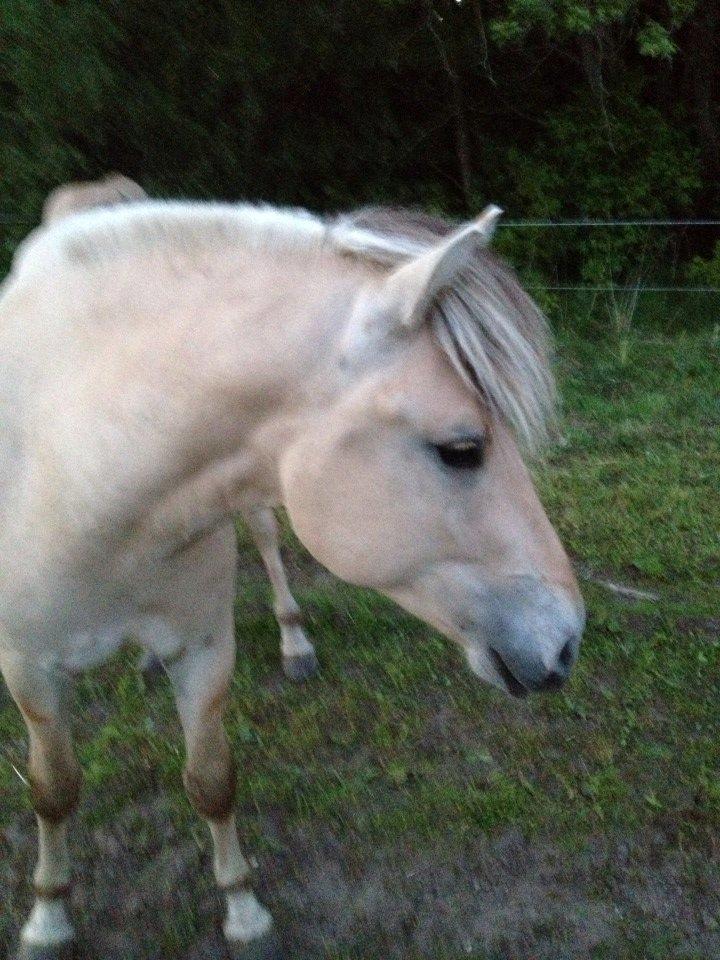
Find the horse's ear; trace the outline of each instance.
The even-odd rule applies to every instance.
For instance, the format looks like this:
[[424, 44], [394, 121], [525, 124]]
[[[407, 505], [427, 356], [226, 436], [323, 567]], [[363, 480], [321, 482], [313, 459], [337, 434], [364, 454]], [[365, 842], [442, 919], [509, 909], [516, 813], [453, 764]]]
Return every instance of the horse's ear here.
[[387, 288], [395, 316], [399, 314], [401, 323], [405, 326], [412, 327], [422, 322], [433, 299], [445, 289], [452, 287], [455, 280], [471, 260], [478, 247], [485, 246], [490, 242], [502, 210], [496, 206], [488, 206], [477, 219], [455, 232], [431, 249], [396, 269], [387, 279]]

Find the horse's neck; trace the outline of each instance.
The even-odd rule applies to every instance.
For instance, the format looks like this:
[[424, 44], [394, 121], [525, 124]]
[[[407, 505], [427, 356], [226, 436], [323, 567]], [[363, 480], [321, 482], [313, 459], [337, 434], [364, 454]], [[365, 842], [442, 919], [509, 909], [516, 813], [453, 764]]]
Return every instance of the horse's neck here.
[[[102, 296], [116, 316], [112, 327], [92, 329], [93, 349], [82, 358], [78, 383], [50, 384], [57, 394], [41, 398], [42, 405], [57, 410], [57, 422], [43, 422], [44, 448], [57, 451], [63, 462], [54, 491], [44, 489], [52, 478], [47, 470], [36, 470], [37, 500], [51, 505], [55, 515], [64, 511], [109, 530], [131, 527], [168, 540], [193, 534], [247, 503], [278, 500], [276, 463], [297, 422], [334, 389], [340, 338], [362, 273], [316, 256], [305, 263], [291, 259], [285, 264], [258, 256], [256, 264], [249, 256], [243, 270], [232, 271], [221, 258], [185, 275], [164, 276], [160, 259], [155, 270], [146, 264], [136, 282], [141, 292], [126, 322], [116, 309], [128, 287], [127, 278], [107, 276]], [[47, 456], [38, 450], [38, 465]]]
[[264, 264], [254, 271], [249, 286], [257, 293], [243, 301], [242, 296], [230, 298], [231, 323], [223, 310], [208, 313], [212, 356], [206, 356], [199, 345], [197, 357], [198, 376], [192, 410], [188, 409], [183, 456], [195, 465], [164, 489], [140, 529], [170, 551], [237, 512], [260, 505], [275, 505], [282, 502], [279, 473], [281, 458], [307, 422], [331, 404], [342, 387], [343, 374], [339, 362], [344, 331], [357, 289], [363, 278], [359, 271], [338, 274], [337, 266], [318, 259], [303, 265], [291, 264], [279, 273]]
[[[361, 270], [343, 270], [330, 258], [312, 257], [307, 260], [273, 261], [262, 258], [244, 274], [214, 288], [203, 302], [203, 318], [198, 327], [197, 343], [185, 358], [191, 400], [187, 410], [187, 423], [205, 422], [206, 430], [216, 424], [219, 430], [219, 442], [226, 454], [235, 454], [237, 441], [243, 441], [280, 417], [295, 417], [333, 395], [340, 385], [338, 363], [344, 332], [356, 293], [364, 278]], [[180, 324], [180, 338], [186, 337]]]

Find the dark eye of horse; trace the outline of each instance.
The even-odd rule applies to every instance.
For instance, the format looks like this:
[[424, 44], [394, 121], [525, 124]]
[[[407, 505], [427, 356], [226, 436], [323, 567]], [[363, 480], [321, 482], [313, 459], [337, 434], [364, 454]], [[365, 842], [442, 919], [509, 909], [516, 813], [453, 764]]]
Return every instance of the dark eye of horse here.
[[460, 439], [444, 444], [438, 444], [434, 446], [442, 462], [449, 468], [463, 470], [475, 470], [481, 468], [483, 461], [483, 443], [481, 438]]

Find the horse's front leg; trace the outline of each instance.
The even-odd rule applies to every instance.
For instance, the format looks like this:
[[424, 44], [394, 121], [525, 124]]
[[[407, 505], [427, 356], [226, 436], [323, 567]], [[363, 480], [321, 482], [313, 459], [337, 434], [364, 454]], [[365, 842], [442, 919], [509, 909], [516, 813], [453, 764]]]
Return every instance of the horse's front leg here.
[[304, 630], [301, 610], [290, 591], [280, 552], [277, 522], [273, 513], [269, 508], [245, 509], [242, 514], [261, 556], [273, 589], [274, 600], [273, 605], [281, 636], [281, 650], [284, 673], [290, 678], [297, 681], [303, 680], [315, 674], [318, 668], [318, 663], [314, 648]]
[[223, 630], [188, 644], [180, 657], [167, 665], [185, 738], [187, 754], [183, 780], [191, 805], [208, 823], [214, 846], [214, 871], [217, 884], [227, 898], [227, 913], [223, 928], [232, 957], [236, 960], [269, 960], [280, 956], [271, 915], [258, 901], [251, 888], [249, 867], [240, 850], [233, 807], [235, 786], [235, 766], [222, 722], [222, 712], [231, 680], [235, 656], [235, 646], [232, 623], [229, 619]]
[[35, 901], [29, 917], [21, 932], [19, 960], [63, 960], [73, 954], [75, 936], [67, 905], [70, 890], [71, 868], [67, 842], [67, 821], [77, 803], [81, 780], [81, 772], [73, 751], [67, 714], [67, 678], [53, 669], [46, 669], [17, 653], [5, 652], [2, 657], [2, 670], [8, 688], [24, 718], [30, 739], [28, 769], [32, 802], [38, 823], [38, 859], [34, 874]]

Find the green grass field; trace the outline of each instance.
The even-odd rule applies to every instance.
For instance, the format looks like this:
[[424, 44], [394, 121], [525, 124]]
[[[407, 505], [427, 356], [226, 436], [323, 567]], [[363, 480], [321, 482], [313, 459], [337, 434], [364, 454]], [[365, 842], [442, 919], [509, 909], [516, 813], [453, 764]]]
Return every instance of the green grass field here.
[[[714, 958], [720, 955], [720, 339], [717, 326], [686, 331], [612, 324], [597, 316], [575, 334], [570, 318], [559, 317], [558, 354], [564, 404], [564, 440], [536, 472], [544, 503], [581, 572], [589, 619], [580, 661], [565, 693], [516, 703], [476, 682], [450, 644], [379, 597], [339, 584], [309, 559], [288, 531], [285, 551], [296, 597], [305, 611], [322, 666], [322, 675], [298, 687], [282, 678], [267, 583], [245, 534], [237, 601], [239, 657], [227, 724], [239, 765], [238, 812], [243, 845], [258, 864], [258, 882], [294, 958], [473, 957], [477, 960]], [[219, 910], [209, 873], [208, 841], [179, 787], [183, 750], [166, 683], [148, 692], [129, 652], [78, 684], [77, 743], [87, 781], [75, 828], [80, 926], [106, 957], [210, 957]], [[35, 832], [25, 789], [16, 772], [25, 770], [25, 731], [11, 702], [0, 693], [0, 902], [0, 950], [14, 938], [28, 901]], [[606, 588], [605, 581], [649, 592], [654, 599], [637, 599]]]

